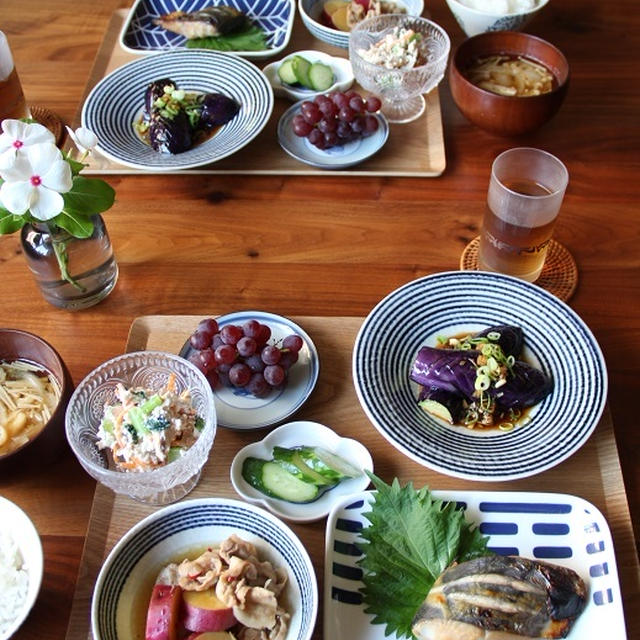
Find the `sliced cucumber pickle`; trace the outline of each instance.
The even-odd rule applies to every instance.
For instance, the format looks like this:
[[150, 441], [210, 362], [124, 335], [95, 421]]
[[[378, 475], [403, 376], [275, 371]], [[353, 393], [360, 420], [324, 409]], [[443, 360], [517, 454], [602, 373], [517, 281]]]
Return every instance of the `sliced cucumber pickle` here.
[[334, 84], [334, 75], [330, 66], [319, 62], [314, 62], [309, 69], [310, 88], [316, 91], [326, 91]]
[[277, 72], [279, 77], [282, 82], [291, 85], [297, 83], [298, 81], [293, 68], [293, 58], [288, 58], [279, 66]]
[[300, 55], [294, 55], [292, 59], [292, 68], [297, 81], [305, 87], [311, 87], [311, 81], [309, 77], [309, 72], [311, 68], [311, 63]]

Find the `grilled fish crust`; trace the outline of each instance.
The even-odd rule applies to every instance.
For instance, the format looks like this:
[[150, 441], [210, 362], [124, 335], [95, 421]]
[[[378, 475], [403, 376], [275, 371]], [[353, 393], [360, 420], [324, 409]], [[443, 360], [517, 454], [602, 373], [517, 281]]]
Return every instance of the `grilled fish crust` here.
[[175, 11], [157, 18], [153, 20], [154, 24], [165, 29], [184, 36], [189, 39], [223, 35], [238, 30], [247, 24], [247, 19], [244, 13], [232, 7], [222, 5], [209, 7], [195, 12], [188, 13], [181, 11]]
[[586, 605], [587, 589], [581, 578], [570, 569], [515, 556], [496, 556], [479, 558], [447, 568], [438, 578], [414, 618], [412, 632], [421, 640], [502, 640], [532, 638], [564, 638]]

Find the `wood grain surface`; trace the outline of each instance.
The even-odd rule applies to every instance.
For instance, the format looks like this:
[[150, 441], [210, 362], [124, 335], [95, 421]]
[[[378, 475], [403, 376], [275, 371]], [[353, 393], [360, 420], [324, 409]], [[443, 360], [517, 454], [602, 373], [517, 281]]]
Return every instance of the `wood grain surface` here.
[[[538, 132], [516, 139], [495, 138], [468, 124], [453, 103], [446, 80], [439, 88], [447, 168], [439, 179], [337, 176], [210, 176], [194, 175], [106, 177], [117, 193], [117, 203], [105, 216], [120, 268], [120, 279], [112, 295], [97, 307], [74, 314], [47, 306], [33, 282], [16, 236], [0, 237], [1, 325], [33, 331], [51, 342], [63, 356], [76, 382], [101, 362], [124, 351], [130, 325], [137, 316], [161, 314], [202, 316], [244, 309], [260, 309], [291, 316], [363, 317], [386, 293], [418, 276], [457, 268], [462, 249], [478, 234], [493, 157], [511, 146], [529, 145], [545, 149], [561, 158], [569, 169], [570, 181], [556, 230], [556, 239], [570, 249], [579, 268], [579, 286], [570, 303], [596, 335], [608, 364], [610, 409], [633, 525], [640, 525], [640, 468], [637, 463], [640, 438], [633, 401], [640, 391], [640, 286], [638, 153], [640, 98], [636, 67], [640, 46], [640, 17], [635, 0], [553, 0], [526, 29], [552, 42], [565, 53], [571, 66], [571, 84], [565, 103], [555, 118]], [[129, 4], [115, 0], [1, 0], [0, 29], [7, 33], [28, 101], [51, 108], [67, 123], [73, 122], [112, 12]], [[26, 509], [40, 531], [45, 553], [45, 573], [41, 593], [32, 614], [16, 635], [17, 639], [65, 638], [95, 487], [69, 452], [55, 465], [0, 476], [0, 493]], [[637, 564], [631, 542], [620, 535], [631, 524], [624, 518], [611, 522], [621, 572], [629, 638], [640, 638], [640, 591]], [[421, 469], [381, 441], [369, 426], [375, 465], [386, 478], [419, 476]], [[442, 0], [427, 3], [433, 17], [447, 29], [455, 47], [464, 37]], [[594, 472], [585, 459], [576, 458], [577, 472], [586, 478]], [[438, 476], [432, 482], [435, 488], [452, 486], [450, 477]], [[606, 455], [611, 473], [619, 473], [618, 457]], [[565, 489], [560, 477], [556, 491]]]

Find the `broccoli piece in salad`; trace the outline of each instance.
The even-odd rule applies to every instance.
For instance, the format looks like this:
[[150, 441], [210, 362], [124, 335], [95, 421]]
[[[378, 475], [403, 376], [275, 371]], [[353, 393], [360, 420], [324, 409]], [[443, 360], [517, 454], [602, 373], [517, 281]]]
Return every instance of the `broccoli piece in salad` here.
[[162, 415], [157, 416], [151, 416], [146, 419], [145, 425], [149, 430], [154, 431], [162, 431], [166, 429], [170, 426], [170, 422], [166, 416]]

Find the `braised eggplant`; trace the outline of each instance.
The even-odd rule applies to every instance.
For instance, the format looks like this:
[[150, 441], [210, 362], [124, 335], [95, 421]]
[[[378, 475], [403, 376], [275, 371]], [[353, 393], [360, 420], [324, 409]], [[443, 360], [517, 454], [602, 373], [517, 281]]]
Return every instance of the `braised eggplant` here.
[[552, 379], [542, 371], [522, 361], [516, 361], [511, 369], [505, 385], [497, 389], [492, 389], [492, 394], [500, 408], [504, 410], [513, 409], [522, 409], [538, 403], [550, 393], [553, 387]]
[[415, 382], [425, 387], [438, 389], [460, 395], [466, 398], [472, 398], [474, 391], [474, 385], [476, 377], [476, 362], [477, 352], [446, 349], [425, 346], [420, 349], [411, 369], [410, 378]]
[[501, 348], [506, 356], [512, 355], [516, 358], [520, 358], [524, 343], [524, 333], [521, 327], [509, 325], [498, 325], [486, 329], [474, 335], [477, 338], [484, 338], [491, 334], [496, 334], [500, 337], [495, 341]]
[[152, 148], [156, 151], [164, 153], [176, 154], [186, 151], [192, 147], [192, 135], [188, 117], [184, 111], [180, 111], [174, 116], [168, 118], [156, 113], [152, 113], [149, 130], [149, 142]]
[[452, 424], [459, 423], [463, 418], [465, 410], [465, 399], [459, 394], [434, 387], [423, 387], [419, 395], [418, 404], [422, 409]]
[[203, 130], [209, 130], [217, 126], [224, 125], [234, 118], [241, 106], [234, 100], [220, 93], [210, 93], [203, 97], [200, 115], [199, 127]]

